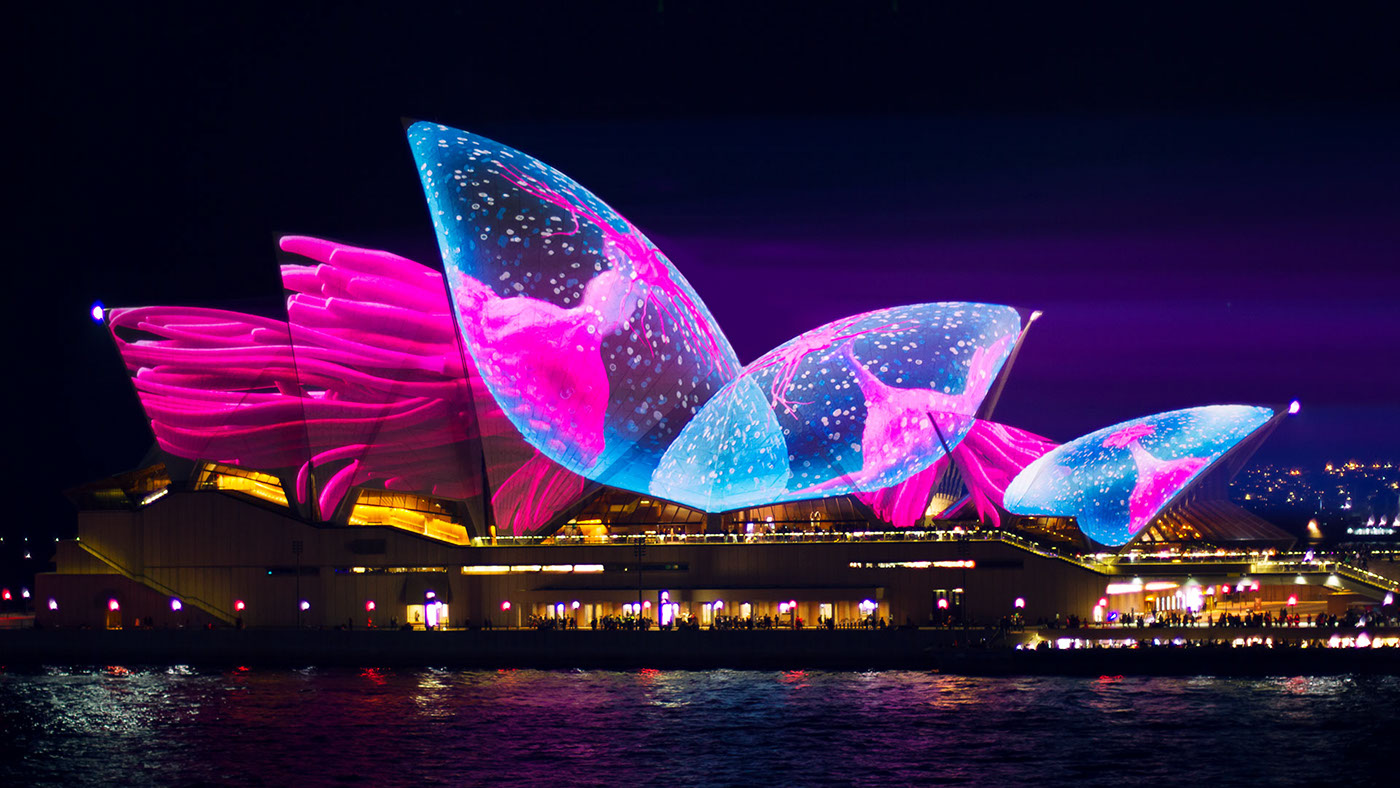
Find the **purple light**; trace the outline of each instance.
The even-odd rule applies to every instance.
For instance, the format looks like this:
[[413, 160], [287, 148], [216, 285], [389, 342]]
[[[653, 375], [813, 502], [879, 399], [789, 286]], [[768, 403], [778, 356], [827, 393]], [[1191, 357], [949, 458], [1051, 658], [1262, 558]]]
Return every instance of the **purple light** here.
[[300, 610], [304, 611], [309, 610], [310, 606], [309, 602], [303, 599], [299, 604]]
[[170, 606], [171, 610], [177, 612], [181, 610], [183, 606], [181, 601], [175, 597], [170, 600]]
[[108, 607], [109, 611], [118, 611], [120, 608], [119, 602], [114, 598], [108, 600]]
[[51, 611], [56, 611], [58, 608], [58, 604], [55, 598], [50, 598], [48, 601], [48, 609]]
[[1025, 606], [1025, 599], [1021, 597], [1018, 597], [1014, 600], [1013, 607], [1019, 609], [1023, 609]]
[[1288, 413], [1291, 415], [1295, 415], [1299, 413], [1301, 409], [1301, 404], [1299, 400], [1292, 400], [1288, 407]]
[[104, 322], [105, 315], [106, 311], [104, 305], [100, 302], [96, 302], [91, 306], [90, 313], [91, 317], [94, 322], [100, 323]]

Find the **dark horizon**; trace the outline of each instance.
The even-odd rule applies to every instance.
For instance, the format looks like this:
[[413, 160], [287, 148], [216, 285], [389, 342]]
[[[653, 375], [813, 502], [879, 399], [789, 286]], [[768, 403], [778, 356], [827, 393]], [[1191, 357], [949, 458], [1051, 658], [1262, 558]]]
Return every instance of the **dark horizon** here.
[[1122, 9], [1082, 21], [1039, 9], [1003, 20], [907, 4], [785, 6], [527, 3], [504, 9], [286, 11], [266, 19], [106, 10], [68, 20], [25, 9], [20, 108], [32, 145], [19, 164], [21, 266], [11, 308], [41, 339], [20, 342], [20, 368], [43, 384], [18, 428], [28, 467], [41, 467], [44, 491], [23, 515], [30, 523], [59, 516], [57, 490], [133, 466], [151, 441], [111, 342], [86, 317], [88, 306], [266, 301], [281, 292], [271, 240], [279, 232], [316, 233], [441, 265], [398, 118], [406, 115], [462, 126], [540, 157], [585, 184], [649, 234], [697, 288], [745, 362], [801, 331], [862, 310], [923, 300], [980, 300], [1044, 310], [1008, 382], [996, 418], [1062, 441], [1127, 418], [1204, 403], [1303, 404], [1263, 447], [1256, 462], [1400, 459], [1400, 256], [1400, 134], [1394, 49], [1386, 12], [1216, 11], [1203, 26], [1188, 14]]

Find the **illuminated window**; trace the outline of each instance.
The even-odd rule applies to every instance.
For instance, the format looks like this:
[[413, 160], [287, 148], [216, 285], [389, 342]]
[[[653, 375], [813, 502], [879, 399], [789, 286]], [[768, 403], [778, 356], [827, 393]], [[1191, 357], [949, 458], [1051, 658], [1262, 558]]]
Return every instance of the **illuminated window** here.
[[349, 518], [349, 525], [389, 526], [409, 531], [457, 545], [469, 543], [469, 536], [464, 526], [460, 524], [443, 503], [432, 498], [412, 494], [379, 490], [361, 490]]
[[212, 463], [207, 463], [201, 469], [197, 485], [197, 489], [229, 491], [243, 493], [284, 507], [289, 504], [278, 477], [257, 471]]

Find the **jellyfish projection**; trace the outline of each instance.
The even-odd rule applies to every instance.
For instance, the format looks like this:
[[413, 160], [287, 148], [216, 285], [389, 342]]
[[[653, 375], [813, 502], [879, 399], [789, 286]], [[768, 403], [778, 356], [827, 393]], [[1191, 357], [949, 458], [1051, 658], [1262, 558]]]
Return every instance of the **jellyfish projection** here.
[[708, 403], [674, 442], [653, 474], [650, 493], [714, 512], [758, 504], [879, 490], [899, 483], [933, 464], [966, 435], [987, 391], [1003, 365], [1022, 323], [1011, 307], [964, 303], [935, 303], [885, 309], [837, 321], [797, 337], [756, 360]]
[[739, 361], [707, 308], [670, 261], [626, 219], [570, 178], [534, 158], [487, 139], [441, 125], [416, 123], [407, 130], [435, 227], [462, 337], [487, 387], [518, 430], [547, 456], [573, 472], [626, 489], [646, 491], [654, 467], [683, 427], [739, 370]]
[[1270, 421], [1275, 413], [1269, 408], [1240, 405], [1226, 405], [1193, 408], [1153, 415], [1105, 428], [1048, 451], [1018, 474], [1004, 492], [1004, 506], [1017, 514], [1077, 517], [1080, 529], [1097, 543], [1113, 546], [1124, 545], [1142, 531], [1184, 488], [1232, 448]]
[[1086, 534], [1105, 545], [1126, 543], [1214, 462], [1273, 415], [1269, 409], [1230, 405], [1173, 412], [1112, 427], [1064, 445], [984, 418], [985, 402], [1029, 324], [1012, 306], [960, 302], [919, 303], [854, 315], [806, 332], [743, 366], [704, 303], [666, 256], [623, 216], [563, 173], [521, 152], [471, 133], [436, 124], [414, 123], [406, 131], [440, 246], [442, 271], [386, 252], [302, 236], [281, 238], [285, 314], [272, 317], [187, 306], [92, 310], [110, 328], [162, 450], [176, 457], [263, 470], [279, 476], [304, 517], [342, 522], [362, 489], [410, 493], [463, 502], [471, 519], [514, 535], [546, 533], [591, 491], [605, 485], [717, 513], [753, 506], [850, 494], [896, 528], [920, 523], [941, 480], [956, 479], [966, 495], [943, 514], [971, 513], [995, 525], [1006, 512], [1077, 517]]

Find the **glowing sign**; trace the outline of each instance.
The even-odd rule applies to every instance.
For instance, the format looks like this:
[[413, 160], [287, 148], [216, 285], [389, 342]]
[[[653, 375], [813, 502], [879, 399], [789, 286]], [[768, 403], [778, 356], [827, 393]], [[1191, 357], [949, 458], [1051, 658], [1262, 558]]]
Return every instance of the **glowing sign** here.
[[1080, 528], [1097, 543], [1122, 546], [1133, 538], [1178, 494], [1225, 453], [1266, 423], [1274, 414], [1269, 408], [1233, 405], [1201, 407], [1164, 413], [1114, 425], [1057, 447], [1030, 464], [1009, 484], [1003, 501], [1008, 509], [1019, 514], [1076, 517]]

